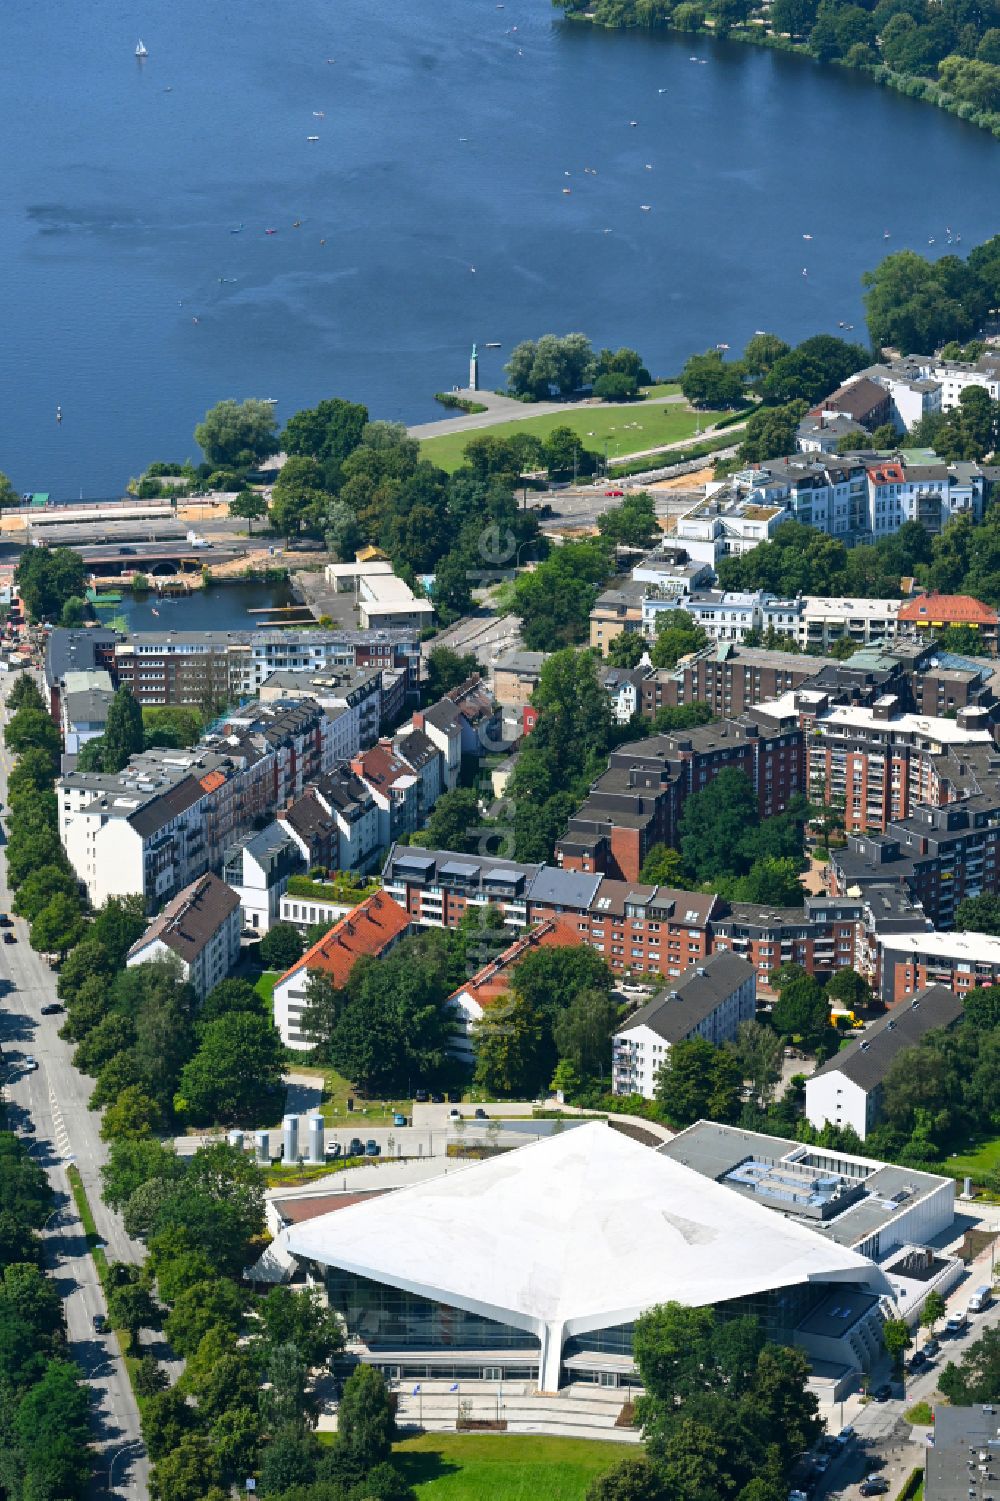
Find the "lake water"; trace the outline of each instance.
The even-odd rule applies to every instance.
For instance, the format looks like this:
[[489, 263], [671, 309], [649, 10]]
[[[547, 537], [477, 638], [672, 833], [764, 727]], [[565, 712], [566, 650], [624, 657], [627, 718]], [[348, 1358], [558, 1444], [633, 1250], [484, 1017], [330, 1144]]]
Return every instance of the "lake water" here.
[[256, 582], [227, 585], [219, 584], [176, 599], [160, 599], [154, 593], [136, 597], [125, 591], [120, 604], [99, 608], [99, 617], [106, 622], [117, 616], [124, 616], [129, 631], [198, 630], [252, 630], [262, 617], [248, 613], [252, 609], [283, 605], [292, 602], [289, 586], [284, 582], [268, 583]]
[[[581, 328], [599, 343], [634, 343], [654, 370], [670, 374], [691, 350], [723, 341], [738, 349], [756, 327], [773, 328], [792, 339], [848, 321], [861, 328], [860, 275], [890, 247], [942, 250], [948, 224], [968, 247], [997, 229], [993, 205], [1000, 144], [963, 122], [836, 70], [742, 46], [660, 34], [605, 34], [566, 21], [544, 0], [308, 0], [264, 7], [223, 0], [94, 0], [72, 7], [29, 1], [5, 8], [0, 67], [5, 129], [0, 164], [0, 465], [18, 485], [62, 496], [113, 494], [151, 458], [198, 456], [190, 433], [206, 407], [225, 396], [276, 397], [279, 418], [333, 393], [365, 400], [374, 415], [418, 421], [437, 415], [432, 392], [466, 380], [469, 345]], [[500, 384], [503, 353], [485, 358], [483, 384]], [[140, 34], [150, 54], [142, 64], [133, 55]]]

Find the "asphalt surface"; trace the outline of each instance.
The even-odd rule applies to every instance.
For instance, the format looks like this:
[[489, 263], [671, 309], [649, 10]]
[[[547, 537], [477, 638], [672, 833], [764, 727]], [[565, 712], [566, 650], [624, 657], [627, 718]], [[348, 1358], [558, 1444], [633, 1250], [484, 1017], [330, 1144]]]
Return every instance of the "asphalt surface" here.
[[[94, 1082], [75, 1071], [71, 1062], [72, 1047], [57, 1036], [64, 1017], [40, 1015], [40, 1006], [56, 1000], [56, 976], [29, 946], [26, 923], [14, 917], [15, 944], [0, 943], [0, 1039], [4, 1054], [4, 1092], [10, 1105], [9, 1128], [19, 1132], [50, 1180], [57, 1207], [43, 1231], [47, 1260], [63, 1299], [71, 1357], [79, 1364], [92, 1391], [95, 1446], [95, 1495], [143, 1500], [148, 1494], [148, 1471], [137, 1406], [115, 1335], [95, 1333], [94, 1316], [106, 1313], [106, 1304], [70, 1190], [65, 1168], [73, 1161], [79, 1169], [109, 1260], [141, 1261], [144, 1249], [126, 1235], [120, 1221], [100, 1200], [100, 1169], [108, 1154], [99, 1134], [100, 1117], [87, 1109]], [[11, 897], [6, 878], [6, 862], [0, 845], [0, 911], [11, 914]], [[5, 818], [9, 757], [5, 747], [0, 750], [0, 792]], [[6, 697], [12, 684], [0, 682], [0, 719], [7, 720]], [[24, 1068], [28, 1055], [38, 1060], [36, 1071]], [[33, 1135], [24, 1130], [26, 1123], [34, 1126]]]

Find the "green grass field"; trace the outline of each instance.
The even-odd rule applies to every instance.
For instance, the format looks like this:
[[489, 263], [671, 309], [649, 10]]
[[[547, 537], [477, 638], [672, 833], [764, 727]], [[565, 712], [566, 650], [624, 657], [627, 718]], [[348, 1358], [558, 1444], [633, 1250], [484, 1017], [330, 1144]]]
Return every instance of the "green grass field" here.
[[[567, 426], [579, 435], [582, 445], [603, 455], [606, 441], [610, 461], [621, 455], [687, 439], [711, 424], [716, 413], [696, 412], [681, 403], [665, 402], [662, 397], [649, 400], [641, 406], [613, 405], [577, 408], [545, 416], [530, 416], [531, 406], [525, 406], [525, 417], [486, 428], [449, 434], [421, 440], [421, 454], [449, 473], [463, 462], [465, 446], [474, 438], [483, 434], [504, 438], [515, 432], [527, 432], [543, 439], [556, 427]], [[651, 388], [667, 391], [671, 388]]]
[[945, 1159], [944, 1170], [949, 1173], [966, 1174], [980, 1180], [986, 1175], [1000, 1169], [1000, 1135], [983, 1142], [976, 1148], [965, 1153], [957, 1154]]
[[275, 984], [280, 977], [280, 971], [264, 971], [256, 981], [254, 988], [267, 1005], [269, 1011], [273, 1011], [273, 992]]
[[611, 1469], [621, 1458], [636, 1451], [630, 1446], [584, 1440], [501, 1434], [472, 1435], [428, 1434], [402, 1441], [394, 1447], [393, 1458], [400, 1465], [421, 1501], [550, 1501], [583, 1501], [592, 1477]]

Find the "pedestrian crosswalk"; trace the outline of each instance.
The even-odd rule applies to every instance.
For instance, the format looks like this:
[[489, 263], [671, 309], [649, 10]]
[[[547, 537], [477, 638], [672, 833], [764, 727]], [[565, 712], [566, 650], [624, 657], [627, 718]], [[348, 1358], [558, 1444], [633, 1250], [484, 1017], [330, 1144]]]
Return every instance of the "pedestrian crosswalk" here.
[[71, 1158], [71, 1143], [59, 1102], [50, 1084], [49, 1089], [49, 1098], [53, 1127], [53, 1139], [58, 1151], [64, 1162]]

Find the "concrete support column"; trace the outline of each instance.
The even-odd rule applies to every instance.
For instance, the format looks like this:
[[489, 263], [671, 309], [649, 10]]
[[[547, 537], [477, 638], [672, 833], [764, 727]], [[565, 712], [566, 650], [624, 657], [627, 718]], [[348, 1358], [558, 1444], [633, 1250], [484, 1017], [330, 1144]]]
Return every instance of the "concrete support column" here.
[[539, 1388], [543, 1393], [554, 1393], [559, 1389], [564, 1327], [561, 1322], [546, 1323], [541, 1339]]

